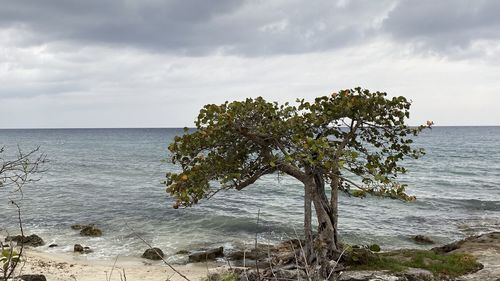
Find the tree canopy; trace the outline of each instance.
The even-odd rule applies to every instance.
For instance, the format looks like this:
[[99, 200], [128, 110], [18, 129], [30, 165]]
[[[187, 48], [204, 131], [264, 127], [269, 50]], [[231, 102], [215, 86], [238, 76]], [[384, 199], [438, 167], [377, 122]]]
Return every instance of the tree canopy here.
[[396, 181], [397, 175], [407, 170], [397, 163], [406, 156], [416, 158], [423, 154], [423, 150], [410, 147], [413, 141], [412, 136], [416, 136], [422, 129], [431, 125], [410, 127], [404, 123], [409, 116], [410, 102], [403, 96], [388, 99], [385, 92], [371, 92], [357, 88], [317, 98], [312, 102], [298, 99], [298, 105], [281, 104], [266, 101], [261, 97], [225, 103], [220, 105], [210, 104], [203, 107], [195, 123], [197, 130], [175, 138], [169, 149], [172, 153], [172, 163], [181, 165], [182, 173], [167, 173], [167, 191], [177, 199], [176, 206], [190, 206], [222, 189], [242, 189], [253, 183], [263, 175], [281, 172], [301, 179], [306, 166], [320, 171], [325, 180], [329, 181], [340, 173], [341, 180], [339, 188], [352, 195], [363, 196], [367, 193], [409, 200], [414, 198], [404, 194], [405, 186]]

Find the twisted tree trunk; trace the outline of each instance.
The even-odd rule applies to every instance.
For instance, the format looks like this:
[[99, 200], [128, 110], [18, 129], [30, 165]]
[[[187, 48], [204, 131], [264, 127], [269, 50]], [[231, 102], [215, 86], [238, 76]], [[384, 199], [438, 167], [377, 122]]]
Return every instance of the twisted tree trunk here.
[[324, 190], [324, 181], [313, 178], [305, 184], [305, 189], [310, 192], [311, 199], [314, 206], [318, 222], [318, 231], [317, 236], [314, 240], [313, 245], [313, 252], [315, 255], [317, 263], [320, 267], [319, 276], [325, 279], [331, 276], [332, 265], [329, 263], [338, 257], [339, 251], [336, 238], [336, 221], [337, 219]]
[[[331, 203], [326, 194], [324, 178], [320, 171], [316, 171], [310, 167], [306, 166], [304, 172], [290, 165], [282, 164], [280, 170], [300, 180], [304, 185], [304, 233], [306, 241], [304, 249], [305, 261], [309, 266], [314, 265], [319, 265], [320, 269], [318, 273], [318, 278], [324, 280], [331, 276], [332, 265], [330, 265], [330, 260], [336, 260], [339, 256], [339, 252], [337, 234], [337, 223], [336, 208], [332, 208]], [[318, 223], [317, 237], [313, 237], [311, 220], [313, 204]], [[315, 264], [310, 263], [314, 260]]]

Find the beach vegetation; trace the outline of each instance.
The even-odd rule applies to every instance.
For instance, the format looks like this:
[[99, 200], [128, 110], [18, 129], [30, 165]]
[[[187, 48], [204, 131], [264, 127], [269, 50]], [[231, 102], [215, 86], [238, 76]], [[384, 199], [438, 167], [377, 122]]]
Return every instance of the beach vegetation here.
[[427, 270], [433, 273], [433, 275], [441, 278], [450, 277], [455, 277], [474, 272], [482, 268], [482, 266], [473, 255], [462, 253], [457, 253], [441, 254], [426, 250], [416, 250], [407, 249], [401, 250], [374, 254], [361, 263], [355, 261], [349, 265], [349, 270], [388, 270], [394, 272], [401, 272], [411, 268], [418, 268]]
[[0, 262], [2, 270], [3, 273], [7, 273], [13, 270], [16, 266], [19, 261], [20, 263], [20, 255], [17, 251], [6, 249], [1, 250]]

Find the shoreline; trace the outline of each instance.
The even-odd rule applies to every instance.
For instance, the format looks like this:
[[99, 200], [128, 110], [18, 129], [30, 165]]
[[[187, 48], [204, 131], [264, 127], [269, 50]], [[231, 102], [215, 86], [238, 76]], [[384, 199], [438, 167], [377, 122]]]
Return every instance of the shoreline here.
[[[169, 280], [173, 281], [185, 280], [182, 276], [176, 273], [161, 261], [154, 261], [128, 256], [120, 256], [112, 260], [101, 260], [87, 259], [83, 256], [72, 254], [49, 253], [29, 247], [24, 249], [23, 260], [16, 271], [17, 275], [21, 269], [22, 274], [42, 274], [50, 281], [97, 281], [101, 280], [108, 281], [141, 280]], [[500, 277], [500, 238], [500, 232], [490, 232], [492, 233], [474, 236], [438, 247], [445, 249], [451, 253], [464, 253], [472, 255], [485, 267], [473, 273], [461, 276], [455, 280], [472, 281], [495, 280]], [[219, 270], [225, 268], [224, 263], [212, 261], [210, 262], [203, 262], [171, 265], [191, 281], [200, 280]], [[366, 275], [381, 274], [385, 271], [370, 271]], [[347, 270], [345, 276], [358, 272], [362, 273], [364, 271], [353, 271]], [[112, 272], [111, 278], [108, 276]], [[123, 271], [126, 277], [124, 278]]]
[[[42, 252], [32, 248], [25, 248], [23, 253], [24, 261], [19, 266], [17, 271], [21, 270], [22, 274], [44, 274], [47, 280], [62, 281], [74, 280], [81, 281], [97, 281], [101, 280], [106, 281], [109, 277], [109, 273], [113, 270], [110, 281], [119, 281], [123, 280], [123, 271], [125, 271], [127, 280], [149, 280], [153, 281], [162, 280], [186, 280], [167, 266], [167, 265], [137, 258], [125, 257], [117, 257], [115, 265], [115, 260], [97, 260], [77, 259], [73, 256], [64, 254], [57, 254]], [[220, 263], [211, 262], [207, 263], [190, 263], [183, 265], [172, 265], [175, 269], [185, 275], [191, 280], [199, 280], [208, 275], [208, 270], [220, 266]]]

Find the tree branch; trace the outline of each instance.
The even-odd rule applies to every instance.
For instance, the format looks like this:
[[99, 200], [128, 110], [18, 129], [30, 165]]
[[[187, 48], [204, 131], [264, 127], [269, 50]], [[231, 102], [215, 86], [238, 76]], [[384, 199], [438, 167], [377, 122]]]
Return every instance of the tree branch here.
[[276, 167], [266, 166], [265, 167], [257, 171], [251, 176], [235, 185], [235, 189], [240, 190], [252, 184], [257, 180], [264, 175], [269, 174], [270, 174], [276, 171], [277, 169]]
[[277, 166], [279, 170], [295, 178], [304, 183], [305, 182], [307, 181], [307, 177], [306, 173], [302, 171], [298, 168], [286, 163], [279, 163]]

